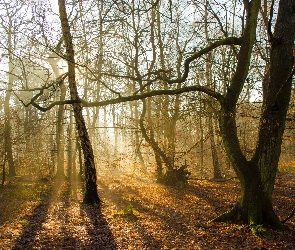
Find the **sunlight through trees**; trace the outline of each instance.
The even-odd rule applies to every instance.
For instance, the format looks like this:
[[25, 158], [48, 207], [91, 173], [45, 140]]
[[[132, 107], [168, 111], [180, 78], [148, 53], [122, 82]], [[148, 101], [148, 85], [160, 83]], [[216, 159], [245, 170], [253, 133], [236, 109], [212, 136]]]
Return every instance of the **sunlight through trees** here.
[[272, 226], [277, 229], [284, 229], [285, 221], [280, 218], [273, 201], [275, 184], [280, 174], [294, 171], [294, 77], [295, 0], [265, 1], [256, 0], [248, 1], [219, 1], [141, 0], [33, 1], [0, 0], [0, 65], [0, 125], [2, 138], [0, 142], [2, 187], [21, 176], [50, 181], [82, 181], [84, 203], [99, 206], [102, 202], [97, 182], [110, 179], [131, 178], [142, 179], [173, 188], [189, 188], [191, 180], [210, 180], [222, 183], [237, 178], [241, 187], [240, 193], [228, 211], [223, 211], [211, 218], [213, 222], [240, 221], [249, 225], [255, 232], [263, 225]]

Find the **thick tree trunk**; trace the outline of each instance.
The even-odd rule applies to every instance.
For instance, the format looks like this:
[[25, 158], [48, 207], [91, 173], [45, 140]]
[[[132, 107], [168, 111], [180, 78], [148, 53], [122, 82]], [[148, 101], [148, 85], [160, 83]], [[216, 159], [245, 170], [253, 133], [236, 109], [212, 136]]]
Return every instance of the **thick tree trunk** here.
[[[274, 213], [272, 205], [272, 192], [274, 185], [276, 171], [277, 167], [271, 167], [266, 160], [262, 163], [261, 161], [264, 153], [256, 156], [258, 160], [247, 161], [243, 154], [242, 154], [237, 137], [235, 119], [233, 113], [231, 113], [233, 115], [225, 115], [220, 118], [220, 128], [228, 155], [232, 163], [241, 184], [241, 196], [235, 207], [230, 211], [214, 219], [213, 221], [220, 221], [241, 219], [243, 222], [255, 225], [268, 224], [278, 228], [282, 228], [280, 221], [275, 213]], [[273, 148], [269, 148], [268, 156], [273, 156], [278, 155], [278, 149]], [[278, 162], [278, 157], [276, 160], [276, 166]], [[262, 164], [267, 164], [262, 167]], [[230, 111], [226, 112], [230, 114]]]
[[260, 187], [265, 185], [261, 182], [261, 178], [260, 173], [256, 171], [256, 166], [248, 168], [248, 172], [245, 179], [245, 183], [242, 187], [242, 194], [240, 202], [238, 204], [240, 205], [241, 217], [242, 221], [246, 222], [251, 225], [259, 225], [266, 224], [274, 226], [281, 229], [281, 224], [278, 218], [273, 209], [271, 198], [267, 192]]
[[247, 173], [244, 175], [245, 179], [241, 183], [241, 195], [239, 200], [233, 208], [227, 212], [212, 220], [216, 222], [231, 220], [237, 221], [241, 221], [248, 224], [252, 226], [263, 225], [270, 225], [276, 228], [283, 229], [282, 225], [278, 217], [275, 213], [273, 209], [271, 198], [268, 193], [264, 191], [262, 187], [263, 185], [260, 174], [257, 170], [257, 166], [253, 166], [249, 163], [247, 167]]
[[[226, 150], [241, 183], [242, 191], [240, 200], [232, 210], [216, 218], [212, 221], [219, 221], [239, 218], [250, 224], [256, 225], [267, 224], [272, 225], [278, 228], [282, 228], [282, 224], [273, 210], [272, 201], [272, 196], [281, 148], [283, 131], [284, 132], [286, 116], [290, 99], [292, 81], [293, 51], [295, 32], [295, 0], [280, 0], [279, 9], [275, 31], [272, 37], [272, 44], [270, 60], [269, 77], [266, 77], [263, 108], [260, 123], [258, 141], [254, 156], [250, 161], [247, 161], [241, 151], [237, 135], [235, 119], [235, 105], [232, 100], [235, 91], [229, 92], [227, 97], [232, 96], [221, 103], [220, 127]], [[239, 61], [246, 59], [240, 56]], [[235, 77], [240, 73], [237, 69]], [[238, 82], [232, 81], [236, 84], [233, 88], [237, 86]]]
[[91, 204], [96, 204], [100, 202], [97, 191], [96, 179], [96, 170], [94, 160], [94, 154], [92, 148], [91, 142], [90, 142], [87, 130], [84, 119], [82, 115], [82, 107], [78, 107], [75, 105], [74, 109], [74, 113], [76, 121], [77, 127], [78, 132], [81, 143], [81, 147], [83, 152], [84, 157], [85, 177], [85, 181], [86, 185], [84, 197], [83, 201], [86, 203]]
[[[96, 178], [96, 171], [94, 159], [94, 155], [92, 147], [83, 115], [82, 111], [82, 107], [80, 103], [73, 103], [73, 108], [77, 131], [79, 136], [84, 157], [85, 171], [85, 179], [86, 185], [83, 202], [90, 204], [98, 204], [100, 201], [97, 191]], [[71, 34], [64, 0], [58, 0], [59, 7], [59, 11], [62, 30], [65, 45], [66, 49], [66, 57], [68, 64], [68, 77], [70, 93], [71, 99], [75, 100], [79, 100], [75, 77], [75, 63], [74, 52]]]

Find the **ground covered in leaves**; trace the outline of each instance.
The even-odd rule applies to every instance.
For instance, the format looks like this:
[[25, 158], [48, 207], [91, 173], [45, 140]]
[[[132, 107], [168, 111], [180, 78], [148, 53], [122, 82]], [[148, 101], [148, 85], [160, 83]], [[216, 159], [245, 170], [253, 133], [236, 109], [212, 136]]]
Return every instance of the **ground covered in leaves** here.
[[[278, 232], [268, 229], [262, 236], [252, 235], [248, 225], [224, 223], [209, 223], [210, 219], [227, 210], [237, 199], [239, 192], [239, 184], [235, 179], [224, 182], [216, 182], [205, 180], [191, 180], [188, 186], [183, 188], [166, 187], [149, 180], [141, 180], [125, 177], [116, 179], [100, 179], [98, 183], [99, 193], [103, 201], [102, 206], [91, 206], [82, 204], [82, 192], [81, 183], [74, 181], [70, 183], [66, 181], [38, 182], [21, 178], [12, 180], [0, 189], [0, 249], [132, 249], [232, 249], [295, 249], [295, 218], [290, 219], [286, 224], [286, 232]], [[282, 220], [289, 214], [295, 205], [295, 174], [285, 174], [278, 177], [274, 197], [274, 205], [276, 211]]]

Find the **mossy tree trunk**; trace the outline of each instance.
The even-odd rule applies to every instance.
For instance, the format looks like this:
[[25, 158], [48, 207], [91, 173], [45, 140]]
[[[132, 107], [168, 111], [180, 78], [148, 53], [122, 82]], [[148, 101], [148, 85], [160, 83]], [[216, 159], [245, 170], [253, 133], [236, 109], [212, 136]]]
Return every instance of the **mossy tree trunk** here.
[[279, 158], [281, 151], [282, 137], [284, 132], [286, 116], [289, 105], [292, 81], [293, 55], [293, 51], [295, 32], [295, 0], [281, 0], [279, 4], [279, 10], [274, 32], [271, 36], [271, 44], [270, 65], [263, 83], [264, 87], [263, 93], [264, 97], [257, 144], [254, 155], [251, 160], [247, 160], [241, 150], [237, 134], [236, 117], [236, 103], [247, 74], [249, 61], [255, 36], [255, 31], [258, 9], [260, 6], [260, 1], [253, 0], [249, 6], [248, 11], [247, 22], [239, 54], [237, 68], [230, 87], [223, 101], [221, 101], [221, 109], [219, 121], [221, 133], [227, 153], [231, 161], [241, 183], [241, 195], [240, 199], [234, 208], [228, 212], [214, 219], [213, 221], [220, 221], [238, 219], [253, 225], [268, 224], [282, 229], [282, 225], [278, 217], [273, 210], [272, 197]]

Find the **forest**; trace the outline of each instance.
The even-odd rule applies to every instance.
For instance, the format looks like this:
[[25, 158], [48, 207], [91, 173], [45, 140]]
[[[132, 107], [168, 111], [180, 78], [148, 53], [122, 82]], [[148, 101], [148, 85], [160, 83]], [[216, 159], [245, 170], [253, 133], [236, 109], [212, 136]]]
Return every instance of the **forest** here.
[[294, 82], [295, 0], [90, 0], [0, 0], [0, 198], [0, 249], [295, 249], [295, 93]]

